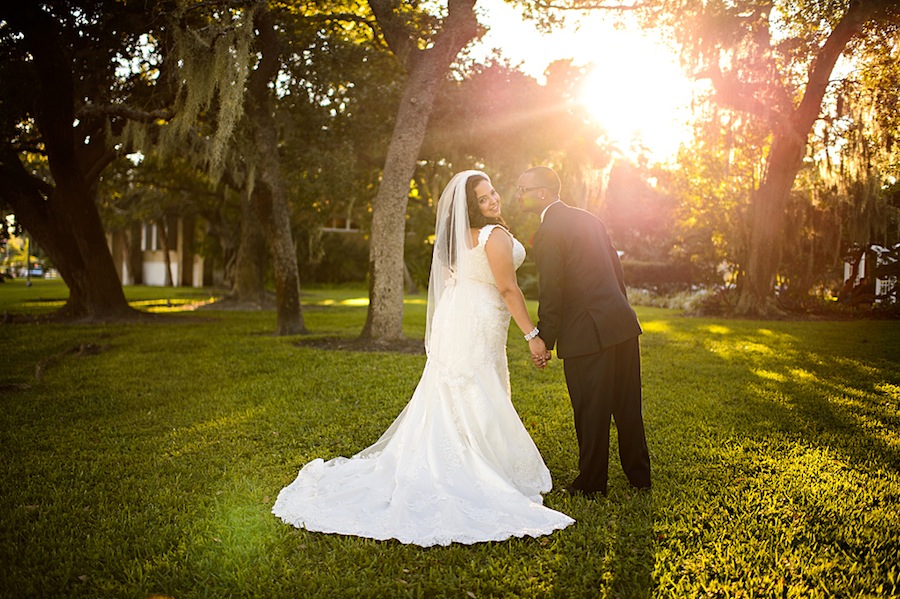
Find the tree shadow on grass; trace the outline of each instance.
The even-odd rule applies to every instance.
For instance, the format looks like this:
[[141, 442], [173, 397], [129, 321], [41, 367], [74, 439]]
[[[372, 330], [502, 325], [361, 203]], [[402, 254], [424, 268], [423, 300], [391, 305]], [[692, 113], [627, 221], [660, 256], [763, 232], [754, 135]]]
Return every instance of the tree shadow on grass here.
[[629, 489], [613, 499], [621, 503], [621, 512], [615, 527], [615, 536], [612, 542], [616, 558], [612, 561], [609, 573], [611, 596], [635, 598], [648, 598], [653, 596], [653, 581], [652, 576], [655, 563], [655, 555], [653, 535], [653, 504], [652, 491], [647, 490], [641, 491]]
[[[897, 327], [888, 323], [883, 330], [857, 323], [834, 324], [677, 321], [645, 322], [644, 354], [648, 436], [653, 464], [659, 538], [657, 583], [671, 592], [698, 589], [711, 580], [738, 588], [748, 579], [762, 585], [777, 553], [779, 569], [790, 559], [792, 572], [785, 571], [785, 584], [799, 593], [816, 587], [815, 573], [824, 568], [840, 579], [843, 572], [863, 567], [869, 577], [834, 581], [844, 594], [870, 593], [863, 586], [876, 579], [887, 580], [891, 567], [875, 564], [872, 555], [895, 555], [897, 528], [883, 512], [896, 494], [896, 473], [900, 467], [897, 405], [900, 401], [900, 353], [893, 335]], [[721, 535], [737, 538], [735, 545], [748, 551], [730, 554]], [[760, 545], [769, 549], [752, 554]]]
[[[815, 325], [779, 330], [773, 324], [742, 323], [728, 326], [712, 325], [698, 335], [696, 325], [684, 326], [654, 340], [657, 346], [682, 342], [686, 347], [664, 373], [678, 373], [684, 380], [675, 385], [679, 393], [692, 392], [695, 396], [682, 398], [677, 405], [666, 404], [662, 408], [671, 409], [663, 428], [690, 437], [701, 427], [714, 434], [734, 432], [742, 437], [761, 439], [775, 436], [797, 440], [809, 445], [824, 446], [845, 456], [848, 461], [880, 464], [894, 471], [900, 471], [900, 444], [890, 438], [900, 427], [900, 419], [896, 409], [900, 396], [900, 358], [887, 340], [891, 332], [884, 333], [885, 349], [875, 352], [864, 346], [854, 346], [844, 338], [854, 334], [855, 329], [834, 333]], [[835, 354], [835, 340], [840, 341], [841, 354]]]
[[559, 540], [559, 557], [553, 569], [554, 596], [575, 597], [626, 597], [630, 599], [652, 598], [654, 589], [653, 576], [655, 557], [653, 529], [654, 511], [652, 492], [621, 488], [612, 485], [608, 497], [592, 499], [565, 496], [564, 503], [549, 506], [572, 516], [577, 521], [570, 527], [557, 533]]
[[725, 403], [729, 411], [761, 434], [781, 433], [800, 438], [806, 443], [826, 447], [843, 455], [848, 462], [877, 464], [900, 473], [900, 452], [897, 444], [888, 440], [900, 427], [900, 420], [896, 408], [900, 393], [897, 387], [897, 377], [858, 358], [854, 359], [797, 349], [796, 354], [782, 357], [778, 363], [772, 363], [766, 368], [750, 368], [751, 382], [745, 386], [739, 398]]

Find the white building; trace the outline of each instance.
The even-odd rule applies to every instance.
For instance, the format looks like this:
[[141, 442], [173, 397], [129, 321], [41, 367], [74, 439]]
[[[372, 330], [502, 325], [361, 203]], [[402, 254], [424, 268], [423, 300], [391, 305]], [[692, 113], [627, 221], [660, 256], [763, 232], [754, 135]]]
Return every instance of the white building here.
[[[168, 269], [173, 286], [194, 287], [210, 285], [212, 281], [204, 280], [204, 258], [189, 251], [194, 245], [196, 220], [178, 217], [165, 219], [168, 247], [168, 265], [159, 221], [145, 222], [128, 230], [117, 231], [106, 235], [116, 268], [123, 285], [141, 284], [151, 286], [164, 286], [168, 284], [166, 273]], [[138, 267], [141, 273], [135, 277]], [[212, 277], [207, 273], [207, 279]]]
[[897, 283], [897, 276], [892, 275], [879, 277], [875, 275], [876, 269], [892, 263], [897, 259], [893, 257], [900, 253], [900, 244], [895, 245], [892, 250], [874, 243], [861, 253], [858, 269], [854, 269], [854, 263], [845, 261], [844, 266], [844, 283], [851, 281], [853, 288], [860, 286], [865, 279], [869, 278], [869, 285], [874, 278], [874, 289], [875, 301], [879, 302], [893, 290]]

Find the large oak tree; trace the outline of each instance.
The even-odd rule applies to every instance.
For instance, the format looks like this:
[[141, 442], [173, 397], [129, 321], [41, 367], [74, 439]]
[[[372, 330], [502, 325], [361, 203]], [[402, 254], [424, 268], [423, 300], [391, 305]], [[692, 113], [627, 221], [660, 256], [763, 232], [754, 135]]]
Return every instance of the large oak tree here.
[[672, 32], [682, 51], [684, 65], [696, 78], [711, 81], [714, 102], [759, 121], [767, 130], [769, 139], [762, 178], [751, 192], [748, 241], [743, 262], [737, 310], [739, 314], [766, 316], [779, 312], [775, 299], [775, 281], [781, 262], [785, 231], [785, 215], [793, 187], [808, 151], [809, 138], [817, 121], [822, 117], [825, 95], [837, 85], [835, 68], [842, 54], [851, 57], [860, 69], [884, 69], [883, 47], [873, 48], [872, 40], [880, 42], [886, 31], [895, 41], [900, 18], [900, 9], [894, 0], [648, 0], [633, 3], [599, 0], [519, 0], [538, 16], [559, 9], [603, 9], [612, 13], [624, 11], [643, 16], [646, 24]]
[[410, 185], [436, 95], [459, 52], [478, 35], [478, 25], [474, 11], [475, 0], [448, 0], [446, 15], [440, 18], [431, 18], [414, 9], [414, 4], [395, 0], [368, 0], [384, 39], [407, 70], [407, 76], [384, 166], [380, 187], [373, 203], [370, 250], [370, 302], [362, 337], [387, 342], [403, 339], [402, 326], [404, 286], [403, 258], [405, 222]]
[[92, 320], [135, 317], [138, 313], [127, 305], [107, 244], [95, 201], [99, 175], [119, 152], [109, 139], [131, 119], [150, 120], [161, 117], [169, 98], [164, 86], [156, 86], [142, 74], [124, 79], [115, 72], [121, 61], [135, 55], [140, 36], [157, 28], [160, 7], [154, 2], [126, 5], [112, 0], [88, 2], [7, 2], [0, 4], [0, 201], [11, 207], [19, 221], [48, 255], [69, 288], [70, 296], [60, 314], [73, 318]]

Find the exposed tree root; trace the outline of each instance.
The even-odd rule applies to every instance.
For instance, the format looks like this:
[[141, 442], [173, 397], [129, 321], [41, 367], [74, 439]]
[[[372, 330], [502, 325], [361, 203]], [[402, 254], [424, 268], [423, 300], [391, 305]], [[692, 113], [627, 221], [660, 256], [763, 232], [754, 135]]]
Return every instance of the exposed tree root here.
[[56, 364], [64, 357], [68, 355], [83, 356], [95, 355], [100, 353], [105, 350], [108, 346], [98, 344], [97, 343], [80, 343], [41, 361], [35, 366], [35, 378], [40, 381], [48, 369]]

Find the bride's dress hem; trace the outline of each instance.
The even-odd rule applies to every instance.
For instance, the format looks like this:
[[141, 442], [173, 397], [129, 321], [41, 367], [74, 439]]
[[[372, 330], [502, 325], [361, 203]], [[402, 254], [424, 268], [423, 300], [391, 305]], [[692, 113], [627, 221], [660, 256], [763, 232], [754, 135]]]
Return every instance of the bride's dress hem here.
[[[421, 538], [414, 538], [388, 534], [378, 535], [370, 535], [342, 530], [332, 527], [310, 528], [279, 516], [285, 523], [305, 532], [334, 535], [385, 542], [395, 541], [405, 545], [415, 545], [423, 548], [440, 547], [447, 547], [453, 544], [472, 545], [482, 543], [502, 542], [513, 539], [538, 538], [551, 535], [558, 530], [562, 530], [574, 523], [573, 519], [561, 522], [550, 529], [533, 530], [518, 530], [498, 533], [494, 535], [472, 536]], [[273, 514], [278, 515], [273, 508]]]

